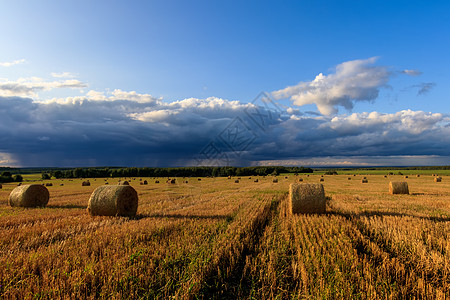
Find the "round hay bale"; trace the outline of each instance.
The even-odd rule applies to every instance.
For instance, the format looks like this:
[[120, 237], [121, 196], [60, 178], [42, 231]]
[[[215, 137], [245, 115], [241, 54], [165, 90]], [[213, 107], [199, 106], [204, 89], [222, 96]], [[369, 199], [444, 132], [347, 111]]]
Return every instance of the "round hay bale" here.
[[407, 179], [409, 177], [407, 175], [403, 178]]
[[9, 204], [14, 207], [41, 207], [46, 206], [49, 200], [49, 191], [45, 186], [36, 184], [30, 185], [24, 185], [17, 187], [10, 193], [9, 198]]
[[348, 177], [348, 180], [351, 180], [351, 177]]
[[325, 196], [324, 189], [322, 184], [298, 183], [290, 184], [289, 193], [289, 210], [292, 214], [305, 213], [325, 213], [326, 209], [326, 201]]
[[53, 186], [53, 184], [51, 183], [46, 183], [45, 186]]
[[384, 178], [387, 178], [387, 175], [384, 175]]
[[155, 182], [156, 184], [160, 182], [158, 181], [157, 179]]
[[304, 180], [301, 178], [299, 178], [298, 181], [301, 182]]
[[434, 180], [436, 182], [441, 182], [442, 180], [442, 178], [440, 177], [435, 177]]
[[231, 179], [231, 175], [230, 177], [229, 175], [227, 179]]
[[107, 186], [101, 186], [94, 190], [89, 200], [87, 210], [89, 214], [93, 216], [97, 215], [102, 216], [121, 216], [132, 217], [136, 215], [138, 204], [138, 195], [135, 189], [128, 185], [111, 185]]
[[285, 179], [288, 179], [287, 175], [286, 177], [285, 175]]
[[323, 182], [324, 180], [324, 178], [320, 178], [320, 180], [318, 181]]
[[260, 181], [257, 179], [255, 179], [254, 182], [256, 182], [256, 183]]
[[239, 183], [239, 180], [235, 180], [235, 183]]
[[109, 183], [107, 182], [105, 182], [105, 185], [109, 185]]
[[417, 174], [416, 177], [420, 177], [420, 174]]
[[392, 194], [409, 194], [408, 182], [392, 182], [392, 180], [389, 184], [389, 193]]
[[120, 184], [122, 185], [129, 185], [131, 184], [127, 181], [125, 181]]
[[61, 182], [60, 186], [64, 186], [63, 182], [62, 184]]
[[140, 181], [140, 185], [143, 185], [142, 181], [141, 183]]
[[89, 181], [83, 181], [82, 184], [82, 186], [90, 186], [91, 185]]
[[273, 179], [273, 183], [278, 183], [278, 179]]
[[2, 189], [2, 185], [0, 183], [0, 189]]
[[147, 180], [144, 180], [143, 183], [145, 185], [149, 184], [148, 183]]
[[364, 178], [361, 180], [361, 183], [368, 183], [368, 180]]
[[198, 178], [198, 181], [201, 181], [201, 178]]
[[16, 186], [22, 186], [22, 183], [20, 183]]

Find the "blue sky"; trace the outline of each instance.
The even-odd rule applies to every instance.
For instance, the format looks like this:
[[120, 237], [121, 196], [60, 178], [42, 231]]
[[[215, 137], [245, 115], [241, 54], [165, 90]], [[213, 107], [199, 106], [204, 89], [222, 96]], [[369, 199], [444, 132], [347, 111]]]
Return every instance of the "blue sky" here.
[[[0, 166], [92, 166], [96, 165], [169, 166], [205, 164], [224, 164], [217, 157], [227, 158], [227, 164], [244, 165], [273, 164], [316, 165], [383, 165], [450, 164], [449, 94], [450, 38], [450, 3], [443, 1], [290, 1], [191, 1], [12, 1], [0, 3], [0, 131]], [[251, 103], [263, 90], [277, 105], [275, 118], [259, 99], [254, 103], [271, 116], [262, 128], [246, 113], [253, 107]], [[233, 148], [223, 136], [224, 130], [239, 129], [240, 125], [249, 142]], [[216, 151], [214, 157], [203, 153], [212, 142]], [[237, 116], [243, 123], [232, 123]]]

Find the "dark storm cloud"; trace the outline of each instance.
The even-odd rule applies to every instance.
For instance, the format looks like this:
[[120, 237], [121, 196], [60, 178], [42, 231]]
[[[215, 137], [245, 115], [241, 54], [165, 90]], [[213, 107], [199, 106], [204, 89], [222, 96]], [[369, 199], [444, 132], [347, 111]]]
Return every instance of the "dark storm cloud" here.
[[107, 99], [94, 100], [85, 98], [41, 102], [19, 97], [0, 97], [0, 153], [7, 153], [18, 165], [31, 166], [82, 166], [105, 165], [136, 166], [176, 166], [189, 164], [210, 141], [215, 141], [236, 117], [240, 118], [254, 138], [246, 149], [237, 153], [223, 145], [222, 151], [227, 151], [238, 163], [247, 164], [261, 160], [276, 160], [302, 157], [345, 156], [447, 155], [450, 144], [450, 134], [449, 117], [445, 115], [406, 110], [393, 114], [363, 113], [330, 117], [305, 115], [297, 110], [290, 110], [276, 119], [263, 131], [243, 112], [252, 105], [215, 98], [201, 99], [190, 99], [169, 103], [147, 97], [144, 101], [135, 94], [133, 100]]

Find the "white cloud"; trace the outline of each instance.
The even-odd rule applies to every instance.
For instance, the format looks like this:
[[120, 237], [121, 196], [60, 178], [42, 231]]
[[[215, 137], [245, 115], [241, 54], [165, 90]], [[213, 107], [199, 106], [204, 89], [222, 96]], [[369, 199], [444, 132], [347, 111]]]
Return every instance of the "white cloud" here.
[[30, 77], [28, 78], [20, 78], [16, 81], [0, 80], [0, 96], [17, 96], [21, 97], [26, 96], [37, 97], [37, 93], [41, 91], [49, 91], [55, 89], [64, 88], [81, 89], [87, 87], [87, 84], [75, 79], [70, 79], [55, 81], [45, 81], [44, 79], [37, 77]]
[[375, 57], [363, 60], [355, 60], [342, 63], [337, 66], [335, 73], [327, 75], [319, 74], [313, 81], [305, 82], [276, 91], [271, 92], [275, 99], [290, 98], [294, 104], [300, 106], [310, 104], [315, 104], [320, 112], [325, 115], [330, 115], [338, 112], [337, 106], [342, 106], [348, 110], [352, 109], [355, 102], [362, 101], [370, 101], [375, 100], [378, 96], [380, 88], [386, 85], [391, 75], [385, 66], [370, 66], [378, 59]]
[[51, 75], [52, 77], [59, 78], [73, 78], [77, 77], [76, 75], [70, 72], [64, 72], [58, 73], [52, 72]]
[[411, 76], [418, 76], [422, 74], [422, 72], [418, 70], [408, 69], [406, 69], [400, 72], [401, 73]]
[[421, 111], [404, 110], [393, 114], [384, 114], [376, 112], [366, 113], [354, 113], [349, 116], [337, 116], [332, 118], [330, 122], [321, 125], [322, 128], [328, 127], [341, 134], [352, 132], [365, 132], [374, 131], [385, 132], [391, 130], [401, 131], [409, 134], [418, 135], [437, 126], [439, 122], [445, 120], [444, 114], [438, 113], [428, 113]]
[[15, 60], [11, 62], [0, 62], [0, 66], [7, 67], [8, 67], [19, 64], [23, 63], [27, 60], [23, 59], [18, 59], [20, 60]]

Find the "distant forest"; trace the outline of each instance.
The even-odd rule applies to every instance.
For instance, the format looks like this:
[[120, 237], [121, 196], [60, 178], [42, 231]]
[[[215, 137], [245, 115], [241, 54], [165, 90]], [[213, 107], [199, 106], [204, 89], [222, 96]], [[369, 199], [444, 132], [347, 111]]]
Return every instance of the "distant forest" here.
[[66, 170], [53, 170], [47, 173], [52, 177], [59, 178], [88, 178], [111, 177], [204, 177], [211, 176], [215, 177], [234, 176], [254, 176], [277, 175], [283, 173], [311, 173], [314, 171], [310, 168], [298, 167], [284, 167], [280, 166], [268, 167], [260, 166], [262, 167], [190, 167], [168, 168], [116, 168], [112, 169], [108, 168], [78, 168]]
[[[284, 173], [313, 173], [314, 169], [303, 167], [265, 166], [259, 166], [255, 167], [188, 167], [166, 168], [151, 168], [147, 167], [141, 168], [132, 167], [128, 168], [114, 167], [71, 168], [20, 168], [0, 167], [0, 183], [9, 182], [19, 182], [23, 180], [21, 174], [31, 174], [42, 173], [44, 179], [48, 179], [52, 177], [59, 178], [88, 178], [111, 177], [204, 177], [211, 176], [215, 177], [234, 176], [253, 176], [278, 175]], [[331, 170], [335, 171], [344, 170], [450, 170], [450, 166], [423, 166], [417, 167], [376, 167], [354, 168], [322, 168], [314, 170]]]

